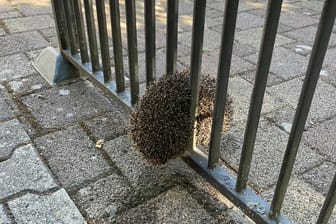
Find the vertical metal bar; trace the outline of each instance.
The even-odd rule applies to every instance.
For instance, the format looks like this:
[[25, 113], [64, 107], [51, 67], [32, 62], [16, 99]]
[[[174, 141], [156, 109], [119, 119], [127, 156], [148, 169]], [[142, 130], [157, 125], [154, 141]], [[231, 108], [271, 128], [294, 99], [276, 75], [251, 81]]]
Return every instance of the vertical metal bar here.
[[[191, 75], [190, 79], [191, 83], [191, 97], [192, 95], [191, 101], [190, 114], [191, 118], [194, 123], [197, 111], [198, 100], [199, 96], [200, 76], [201, 71], [202, 51], [204, 31], [205, 15], [206, 4], [206, 0], [199, 0], [194, 2], [193, 26], [192, 36], [191, 63], [190, 62], [191, 68]], [[191, 138], [191, 146], [193, 149], [196, 143], [195, 133]]]
[[312, 101], [322, 65], [328, 45], [332, 30], [336, 14], [336, 0], [327, 0], [325, 2], [314, 44], [308, 66], [296, 112], [289, 138], [280, 173], [271, 206], [270, 217], [274, 218], [277, 217], [280, 212], [281, 208], [287, 189], [289, 181], [294, 164], [300, 142], [310, 107]]
[[230, 66], [231, 62], [232, 52], [236, 22], [238, 7], [239, 0], [233, 0], [231, 1], [225, 1], [225, 8], [222, 34], [221, 47], [217, 77], [216, 95], [215, 100], [214, 113], [212, 122], [211, 137], [209, 149], [209, 153], [208, 168], [213, 169], [218, 161], [220, 156], [220, 141], [222, 130], [226, 101], [228, 83], [230, 72]]
[[68, 31], [69, 35], [70, 45], [71, 50], [71, 54], [77, 54], [79, 49], [79, 48], [76, 36], [76, 30], [75, 32], [76, 26], [74, 18], [72, 3], [72, 0], [68, 1], [67, 0], [63, 0], [64, 7], [66, 20], [67, 24]]
[[155, 80], [155, 74], [156, 70], [155, 61], [155, 40], [156, 42], [155, 33], [155, 0], [145, 0], [145, 33], [146, 57], [146, 82], [147, 86], [153, 81]]
[[67, 28], [66, 20], [65, 18], [63, 1], [55, 0], [51, 0], [53, 12], [55, 19], [57, 34], [59, 46], [60, 49], [67, 49], [69, 46], [69, 34]]
[[320, 213], [319, 217], [316, 223], [319, 224], [327, 224], [332, 212], [334, 207], [335, 207], [336, 201], [336, 172], [332, 182], [328, 193], [323, 206]]
[[131, 87], [131, 104], [134, 105], [137, 103], [139, 96], [139, 87], [138, 66], [138, 61], [137, 42], [136, 21], [135, 4], [135, 0], [125, 0], [126, 11], [127, 33], [128, 46], [129, 64], [130, 79]]
[[106, 19], [105, 4], [105, 0], [96, 0], [96, 6], [97, 14], [98, 26], [99, 32], [100, 46], [102, 61], [104, 77], [104, 82], [108, 82], [112, 80], [112, 75], [111, 70], [110, 59], [109, 50], [108, 39], [107, 26]]
[[94, 19], [92, 11], [92, 1], [90, 0], [84, 0], [85, 15], [86, 19], [87, 28], [89, 44], [91, 61], [92, 67], [92, 72], [94, 73], [100, 70], [99, 62], [98, 49], [96, 37], [96, 31], [94, 23]]
[[73, 4], [74, 6], [74, 12], [76, 19], [77, 23], [77, 27], [79, 39], [80, 51], [82, 63], [84, 64], [89, 62], [88, 50], [87, 49], [86, 39], [84, 25], [83, 20], [82, 9], [80, 0], [74, 0]]
[[122, 46], [121, 32], [120, 23], [120, 16], [119, 1], [117, 0], [110, 0], [110, 10], [111, 22], [111, 26], [113, 41], [113, 47], [115, 66], [116, 79], [117, 93], [119, 93], [125, 90], [124, 69], [123, 63]]
[[269, 70], [274, 46], [276, 35], [281, 9], [282, 0], [269, 0], [268, 2], [267, 11], [263, 33], [263, 35], [259, 53], [257, 67], [256, 76], [253, 90], [250, 104], [248, 118], [244, 137], [244, 141], [240, 160], [240, 164], [237, 178], [236, 191], [239, 192], [245, 188], [247, 183], [252, 157], [255, 141], [262, 106], [267, 80]]
[[172, 73], [176, 71], [177, 50], [177, 45], [178, 25], [178, 0], [171, 0], [167, 1], [167, 39], [166, 60], [166, 68], [167, 74]]

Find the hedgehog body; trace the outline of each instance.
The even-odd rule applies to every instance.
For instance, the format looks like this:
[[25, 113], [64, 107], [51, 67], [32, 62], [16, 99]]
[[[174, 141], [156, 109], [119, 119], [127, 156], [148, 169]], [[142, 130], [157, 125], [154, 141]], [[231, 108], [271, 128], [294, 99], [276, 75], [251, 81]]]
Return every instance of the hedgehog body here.
[[[147, 91], [139, 102], [136, 109], [131, 115], [130, 128], [130, 134], [136, 148], [143, 156], [148, 161], [153, 164], [158, 165], [164, 164], [170, 160], [183, 155], [187, 150], [193, 130], [193, 125], [190, 116], [191, 93], [190, 82], [190, 71], [182, 72], [165, 75], [148, 87]], [[207, 74], [201, 79], [199, 100], [196, 121], [196, 130], [197, 144], [206, 146], [209, 144], [215, 94], [216, 80]], [[228, 97], [226, 101], [226, 108], [223, 127], [223, 133], [228, 130], [230, 122], [232, 118], [232, 100]]]

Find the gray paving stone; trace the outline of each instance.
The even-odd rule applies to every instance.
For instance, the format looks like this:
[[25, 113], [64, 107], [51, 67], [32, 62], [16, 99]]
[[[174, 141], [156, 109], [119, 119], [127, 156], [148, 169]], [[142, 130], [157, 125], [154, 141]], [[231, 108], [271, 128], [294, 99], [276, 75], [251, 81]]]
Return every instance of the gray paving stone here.
[[[270, 72], [274, 73], [275, 75], [284, 80], [293, 79], [293, 78], [301, 76], [305, 74], [307, 65], [308, 63], [308, 59], [287, 49], [280, 47], [274, 49], [271, 63]], [[245, 59], [253, 63], [256, 63], [258, 55], [257, 54], [246, 57]]]
[[328, 67], [332, 68], [336, 69], [336, 64], [335, 60], [336, 56], [336, 47], [328, 49], [325, 56], [323, 65], [326, 66], [330, 66]]
[[[210, 51], [203, 54], [202, 59], [201, 71], [205, 74], [209, 74], [216, 77], [217, 75], [218, 70], [219, 52], [218, 50], [210, 50]], [[232, 55], [230, 73], [232, 75], [243, 73], [254, 69], [255, 67], [254, 65], [239, 57], [235, 55]], [[190, 56], [184, 56], [179, 58], [179, 61], [184, 64], [189, 68], [190, 64]]]
[[3, 206], [0, 204], [0, 223], [5, 224], [11, 224], [11, 220], [9, 218], [6, 214]]
[[255, 27], [259, 27], [264, 25], [264, 19], [261, 17], [245, 12], [243, 13], [239, 13], [237, 17], [236, 26], [239, 29], [243, 30], [250, 29]]
[[85, 128], [89, 130], [90, 134], [96, 139], [94, 140], [103, 139], [106, 141], [110, 140], [119, 136], [127, 134], [128, 117], [126, 114], [119, 111], [113, 111], [98, 117], [83, 122]]
[[0, 12], [0, 20], [12, 18], [19, 17], [21, 17], [21, 14], [19, 12], [15, 11], [7, 11], [5, 12]]
[[244, 57], [252, 54], [255, 54], [256, 52], [255, 48], [254, 48], [250, 46], [245, 44], [239, 43], [236, 41], [235, 40], [233, 47], [233, 54], [234, 54], [240, 57]]
[[0, 57], [0, 81], [10, 81], [14, 79], [25, 77], [36, 73], [30, 62], [25, 55], [20, 53], [20, 54], [11, 55], [11, 56]]
[[[257, 190], [266, 189], [276, 182], [279, 174], [288, 139], [288, 134], [282, 131], [275, 126], [261, 120], [258, 131], [253, 155], [249, 180], [250, 184]], [[243, 128], [239, 127], [235, 128], [236, 132], [232, 130], [228, 140], [223, 139], [221, 147], [221, 156], [225, 162], [238, 171], [240, 157], [244, 134], [244, 125]], [[323, 158], [311, 149], [302, 144], [301, 143], [294, 169], [294, 174], [297, 175], [314, 166], [321, 163]]]
[[41, 154], [47, 161], [50, 168], [65, 188], [75, 188], [84, 183], [109, 172], [112, 170], [107, 161], [103, 157], [101, 152], [95, 148], [94, 144], [88, 137], [81, 128], [77, 126], [74, 126], [67, 129], [55, 132], [35, 139], [35, 141], [37, 148]]
[[[284, 203], [282, 209], [282, 213], [295, 223], [316, 223], [317, 219], [322, 207], [325, 197], [311, 188], [310, 185], [300, 180], [293, 176], [290, 181], [289, 186]], [[262, 193], [262, 197], [263, 197], [269, 202], [271, 202], [273, 195], [274, 189], [272, 189]], [[334, 210], [330, 219], [328, 223], [336, 223], [336, 210]]]
[[42, 224], [46, 223], [55, 224], [61, 223], [82, 224], [86, 222], [71, 199], [70, 198], [64, 189], [61, 189], [49, 195], [45, 195], [41, 196], [29, 193], [10, 202], [8, 204], [14, 216], [17, 223], [27, 223]]
[[[285, 105], [283, 108], [279, 108], [278, 110], [270, 112], [271, 113], [265, 114], [265, 118], [278, 125], [279, 128], [288, 133], [290, 133], [295, 114], [295, 111], [293, 107], [289, 105]], [[305, 130], [307, 130], [312, 124], [308, 119], [305, 126]]]
[[31, 4], [26, 4], [19, 1], [16, 2], [20, 3], [16, 5], [16, 7], [20, 12], [26, 16], [36, 15], [41, 14], [52, 14], [52, 12], [50, 2], [43, 0], [44, 1], [39, 1], [40, 4], [39, 5]]
[[170, 223], [174, 224], [185, 223], [217, 223], [217, 220], [210, 216], [204, 208], [200, 205], [197, 202], [187, 191], [180, 187], [176, 187], [164, 193], [142, 205], [130, 210], [121, 216], [117, 218], [116, 223], [148, 223], [152, 224], [157, 223]]
[[12, 120], [0, 123], [0, 160], [2, 160], [8, 157], [15, 148], [19, 145], [21, 145], [30, 142], [30, 139], [18, 121], [19, 120], [13, 119], [15, 120]]
[[131, 147], [132, 143], [130, 141], [127, 136], [122, 136], [109, 141], [104, 146], [105, 151], [108, 153], [112, 160], [119, 168], [123, 174], [130, 182], [133, 188], [145, 198], [150, 198], [157, 195], [162, 192], [177, 184], [186, 180], [186, 178], [181, 171], [181, 160], [176, 160], [171, 162], [163, 166], [153, 166], [144, 161], [134, 148]]
[[[234, 78], [230, 78], [229, 82], [228, 91], [233, 100], [233, 106], [234, 110], [233, 119], [234, 122], [242, 122], [246, 121], [250, 103], [250, 99], [252, 91], [253, 85], [240, 77], [232, 77]], [[262, 113], [266, 113], [275, 110], [283, 105], [283, 103], [266, 93], [264, 99], [264, 104], [262, 109]]]
[[326, 196], [333, 178], [336, 171], [336, 167], [335, 164], [328, 162], [324, 162], [323, 164], [310, 170], [302, 175], [301, 178], [306, 182], [312, 185], [316, 191], [317, 191]]
[[320, 79], [330, 84], [331, 84], [336, 87], [336, 67], [329, 67], [327, 66], [323, 68], [320, 73]]
[[6, 102], [4, 98], [0, 98], [0, 121], [3, 120], [13, 118], [15, 116], [11, 108]]
[[315, 18], [311, 16], [305, 15], [298, 13], [290, 11], [284, 11], [286, 12], [282, 12], [280, 18], [280, 23], [281, 23], [294, 28], [300, 28], [306, 26], [318, 24], [318, 19]]
[[0, 28], [0, 36], [2, 36], [6, 35], [6, 31], [5, 33], [4, 29]]
[[[336, 112], [335, 103], [336, 105], [336, 94], [335, 87], [326, 83], [320, 81], [317, 86], [313, 100], [308, 117], [308, 120], [313, 123], [320, 122], [331, 117], [335, 116]], [[273, 86], [268, 89], [268, 92], [275, 97], [279, 97], [282, 101], [287, 103], [296, 109], [303, 82], [301, 78], [297, 78], [292, 80]]]
[[[298, 41], [298, 44], [303, 44], [311, 46], [313, 46], [317, 30], [317, 26], [310, 26], [299, 29], [296, 29], [292, 31], [284, 33], [283, 34], [284, 36], [288, 36], [290, 38], [294, 39]], [[330, 38], [329, 45], [335, 45], [336, 43], [336, 35], [334, 34], [332, 34]]]
[[55, 27], [54, 22], [50, 15], [39, 15], [37, 16], [24, 17], [20, 18], [8, 19], [3, 20], [3, 21], [5, 25], [11, 33], [21, 32], [39, 29], [49, 28], [50, 27]]
[[[273, 73], [269, 73], [267, 82], [267, 86], [270, 86], [278, 84], [282, 82], [283, 82], [283, 80], [279, 78], [275, 75]], [[242, 77], [246, 80], [253, 84], [256, 76], [256, 71], [249, 71], [241, 74], [241, 78]]]
[[[61, 127], [67, 124], [75, 122], [81, 119], [89, 118], [99, 113], [115, 110], [115, 105], [111, 103], [108, 99], [98, 92], [92, 84], [86, 81], [82, 81], [74, 83], [68, 85], [42, 91], [37, 94], [31, 94], [23, 97], [22, 100], [42, 127], [47, 128], [56, 128]], [[59, 94], [63, 90], [69, 90], [68, 94]]]
[[335, 154], [336, 154], [335, 142], [336, 124], [336, 118], [327, 121], [315, 127], [308, 130], [303, 136], [304, 141], [314, 148], [319, 150], [319, 152], [325, 155], [331, 160], [335, 162], [336, 162]]
[[[204, 36], [203, 49], [209, 49], [211, 50], [216, 49], [220, 47], [221, 38], [221, 34], [210, 29], [206, 29], [204, 32]], [[183, 32], [185, 33], [180, 33], [178, 37], [179, 42], [183, 44], [189, 48], [191, 48], [191, 42], [192, 32]]]
[[[223, 12], [224, 12], [224, 5], [225, 5], [223, 1], [214, 1], [210, 4], [208, 4], [208, 7], [210, 7], [214, 9], [219, 10]], [[238, 9], [239, 12], [243, 12], [248, 11], [254, 8], [255, 7], [251, 4], [247, 3], [247, 4], [243, 2], [239, 2]]]
[[[166, 56], [165, 51], [161, 50], [158, 50], [156, 53], [156, 77], [157, 79], [161, 77], [162, 75], [166, 73]], [[141, 53], [138, 55], [139, 65], [139, 82], [141, 83], [145, 83], [146, 81], [146, 64], [145, 53]], [[126, 57], [124, 57], [124, 62], [125, 74], [128, 78], [129, 76], [129, 71], [128, 58]], [[177, 63], [177, 69], [182, 71], [183, 67], [181, 64], [182, 63]]]
[[15, 34], [10, 35], [0, 36], [0, 55], [4, 56], [6, 55], [18, 53], [40, 48], [46, 47], [49, 45], [47, 41], [38, 33], [35, 31], [29, 31], [31, 32], [27, 32]]
[[[235, 34], [235, 39], [240, 43], [249, 45], [253, 47], [257, 50], [259, 50], [259, 46], [261, 42], [263, 28], [254, 28], [252, 29], [240, 31]], [[296, 41], [292, 39], [284, 36], [280, 34], [277, 34], [275, 43], [275, 47], [281, 46], [284, 45], [295, 42]]]
[[[145, 32], [143, 28], [142, 29], [138, 29], [137, 36], [137, 42], [138, 52], [144, 52], [145, 50]], [[162, 48], [166, 46], [166, 36], [165, 32], [164, 32], [157, 30], [156, 35], [156, 48]], [[122, 40], [126, 45], [124, 45], [126, 50], [127, 48], [127, 38], [126, 36], [123, 36], [124, 39]]]
[[320, 13], [322, 10], [324, 3], [323, 5], [323, 1], [298, 1], [300, 2], [294, 3], [294, 5], [304, 9], [308, 8], [308, 9], [316, 11], [318, 13]]
[[0, 8], [0, 12], [3, 12], [12, 11], [13, 9], [10, 4], [7, 0], [0, 0], [1, 7]]
[[48, 83], [38, 74], [36, 72], [34, 75], [25, 77], [19, 80], [15, 80], [8, 83], [8, 84], [11, 89], [13, 94], [17, 95], [21, 95], [30, 93], [42, 90], [49, 87]]
[[79, 190], [73, 197], [75, 202], [87, 213], [85, 218], [91, 219], [112, 218], [122, 211], [130, 207], [136, 198], [130, 185], [126, 182], [124, 178], [114, 174], [107, 177], [99, 180], [96, 182], [91, 184], [86, 187]]
[[36, 59], [43, 49], [32, 49], [34, 50], [29, 50], [25, 52], [25, 54], [28, 58], [28, 59], [32, 61]]
[[301, 55], [306, 57], [307, 56], [311, 54], [312, 48], [311, 46], [305, 44], [301, 44], [296, 42], [296, 43], [289, 44], [283, 47], [294, 52]]
[[46, 190], [57, 187], [57, 186], [50, 174], [48, 170], [44, 165], [40, 158], [32, 146], [33, 145], [27, 145], [19, 148], [15, 150], [10, 158], [0, 163], [0, 182], [5, 184], [0, 184], [0, 198], [5, 198], [12, 195], [24, 190], [46, 191]]

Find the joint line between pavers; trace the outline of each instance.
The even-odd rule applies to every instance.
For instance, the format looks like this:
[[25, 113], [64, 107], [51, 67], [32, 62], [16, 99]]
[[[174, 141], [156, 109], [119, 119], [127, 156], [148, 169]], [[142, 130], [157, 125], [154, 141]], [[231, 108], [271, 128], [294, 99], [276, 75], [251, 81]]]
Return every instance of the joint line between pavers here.
[[61, 188], [57, 186], [44, 191], [40, 191], [31, 189], [26, 189], [18, 192], [9, 196], [0, 199], [0, 203], [6, 203], [17, 198], [24, 196], [26, 194], [32, 194], [40, 196], [46, 196], [51, 194], [61, 189]]

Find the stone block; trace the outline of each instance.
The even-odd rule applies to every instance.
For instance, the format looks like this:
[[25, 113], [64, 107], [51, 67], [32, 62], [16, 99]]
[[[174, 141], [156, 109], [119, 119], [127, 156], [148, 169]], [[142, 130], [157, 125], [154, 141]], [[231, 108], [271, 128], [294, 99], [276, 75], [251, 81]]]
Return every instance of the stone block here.
[[312, 185], [314, 189], [325, 196], [327, 195], [329, 189], [335, 173], [336, 173], [336, 165], [332, 163], [328, 162], [324, 162], [319, 166], [315, 167], [302, 175], [301, 178], [302, 179], [306, 182]]
[[[284, 203], [282, 207], [282, 214], [287, 216], [294, 223], [316, 223], [317, 219], [322, 207], [324, 201], [324, 197], [319, 193], [314, 190], [305, 182], [293, 177], [290, 181], [286, 196]], [[262, 193], [262, 197], [266, 199], [269, 202], [271, 202], [273, 195], [274, 189], [271, 189]], [[330, 219], [328, 223], [336, 223], [336, 211], [334, 210]]]
[[320, 75], [320, 79], [330, 84], [331, 84], [336, 87], [336, 67], [329, 67], [327, 66], [321, 70]]
[[31, 31], [29, 32], [19, 33], [10, 35], [0, 36], [0, 55], [4, 56], [6, 55], [26, 52], [27, 51], [46, 47], [49, 45], [47, 41], [36, 31]]
[[10, 224], [11, 222], [11, 221], [7, 215], [6, 214], [3, 206], [0, 204], [0, 223], [6, 224]]
[[39, 1], [39, 5], [31, 4], [27, 3], [23, 3], [16, 5], [16, 7], [20, 12], [26, 16], [29, 16], [43, 14], [52, 14], [52, 10], [51, 7], [50, 2], [49, 2], [45, 0], [41, 0], [43, 1]]
[[47, 195], [25, 194], [24, 196], [17, 198], [13, 200], [8, 203], [9, 207], [12, 212], [15, 219], [17, 223], [27, 223], [42, 224], [47, 223], [54, 224], [61, 223], [82, 224], [86, 223], [83, 217], [77, 208], [64, 189], [61, 189], [53, 193]]
[[112, 170], [108, 163], [104, 158], [101, 152], [97, 149], [92, 141], [88, 137], [81, 128], [77, 126], [74, 126], [67, 129], [55, 132], [36, 139], [35, 140], [36, 145], [42, 157], [46, 159], [51, 170], [66, 189], [70, 189], [81, 187], [81, 185], [91, 181], [100, 176], [112, 171]]
[[[335, 61], [336, 55], [336, 47], [332, 48], [329, 48], [327, 51], [324, 59], [323, 66], [327, 66], [331, 68], [336, 69], [336, 65]], [[335, 36], [336, 38], [336, 35]]]
[[8, 29], [10, 33], [22, 32], [34, 30], [47, 28], [54, 27], [55, 25], [54, 21], [51, 16], [47, 15], [37, 15], [39, 16], [35, 16], [16, 18], [3, 20], [3, 21], [5, 25]]
[[34, 75], [28, 76], [21, 79], [12, 81], [8, 83], [9, 87], [10, 87], [13, 94], [18, 95], [23, 95], [31, 93], [40, 91], [41, 90], [49, 87], [48, 83], [39, 75], [35, 73]]
[[[21, 14], [19, 12], [15, 11], [11, 11], [1, 12], [0, 10], [0, 20], [8, 19], [10, 18], [21, 17]], [[2, 8], [2, 5], [1, 6]]]
[[4, 98], [0, 98], [0, 121], [3, 120], [5, 120], [13, 118], [15, 116], [11, 108], [7, 103]]
[[[335, 87], [324, 82], [320, 81], [317, 85], [312, 103], [308, 117], [308, 121], [314, 124], [314, 123], [323, 121], [327, 119], [335, 116], [336, 112], [336, 107], [335, 109], [336, 101], [336, 96]], [[296, 108], [298, 103], [299, 97], [303, 83], [302, 78], [297, 78], [268, 88], [268, 91], [272, 96], [280, 98], [284, 102], [290, 104], [294, 108]]]
[[176, 187], [143, 204], [135, 208], [128, 211], [116, 219], [116, 223], [148, 223], [152, 224], [157, 223], [170, 223], [174, 224], [187, 223], [193, 223], [197, 224], [206, 223], [217, 223], [217, 220], [210, 216], [204, 208], [196, 202], [188, 192], [181, 187]]
[[84, 127], [88, 130], [90, 134], [96, 141], [99, 139], [103, 139], [107, 141], [120, 136], [123, 135], [127, 134], [128, 119], [128, 115], [119, 111], [113, 111], [98, 117], [94, 118], [90, 120], [83, 121]]
[[[159, 79], [162, 75], [166, 74], [166, 54], [164, 50], [160, 50], [156, 51], [156, 78]], [[145, 53], [140, 53], [138, 56], [139, 64], [138, 62], [139, 74], [139, 82], [141, 83], [145, 83], [146, 81], [146, 64]], [[124, 61], [125, 75], [130, 78], [129, 69], [129, 65], [128, 58], [124, 56]], [[182, 70], [185, 68], [184, 67], [181, 63], [177, 62], [177, 70]]]
[[16, 79], [25, 77], [36, 73], [30, 62], [25, 55], [20, 53], [21, 54], [15, 54], [10, 56], [0, 57], [0, 81], [10, 81]]
[[243, 12], [245, 13], [239, 13], [237, 17], [236, 26], [237, 28], [241, 30], [245, 30], [257, 27], [260, 27], [264, 25], [264, 19], [261, 17], [251, 14], [247, 12]]
[[142, 197], [146, 198], [150, 198], [155, 196], [175, 185], [178, 183], [184, 182], [186, 178], [181, 170], [181, 161], [179, 160], [172, 161], [167, 164], [163, 166], [153, 166], [144, 160], [134, 148], [132, 148], [131, 143], [127, 136], [121, 136], [110, 141], [105, 144], [104, 147], [105, 150], [109, 155], [114, 163], [118, 166], [122, 173], [129, 181], [132, 186]]
[[[203, 54], [202, 59], [201, 72], [204, 74], [209, 74], [212, 76], [217, 77], [218, 67], [219, 55], [219, 51], [217, 50], [211, 50]], [[239, 57], [235, 55], [232, 55], [231, 61], [230, 74], [233, 75], [240, 74], [254, 69], [255, 67], [254, 65]], [[190, 66], [190, 56], [179, 57], [179, 61], [184, 64], [189, 68]]]
[[[278, 84], [282, 82], [283, 82], [283, 80], [279, 78], [274, 74], [270, 72], [268, 75], [267, 86], [267, 87]], [[253, 84], [254, 84], [256, 75], [256, 71], [249, 71], [241, 74], [241, 77]]]
[[115, 174], [106, 177], [101, 179], [79, 190], [73, 197], [75, 201], [86, 213], [88, 219], [114, 218], [118, 214], [131, 206], [133, 202], [136, 198], [132, 189], [125, 179]]
[[115, 104], [112, 104], [108, 99], [98, 92], [96, 88], [90, 83], [86, 81], [82, 81], [63, 86], [59, 86], [55, 88], [41, 91], [37, 94], [32, 94], [22, 97], [23, 102], [31, 112], [38, 122], [43, 128], [58, 128], [70, 123], [72, 123], [82, 119], [87, 119], [101, 113], [115, 110], [116, 108]]
[[0, 36], [2, 36], [6, 35], [6, 33], [4, 29], [0, 28]]
[[15, 150], [10, 158], [0, 163], [0, 182], [5, 184], [0, 184], [0, 199], [2, 199], [25, 190], [28, 190], [41, 192], [46, 191], [57, 186], [55, 182], [51, 176], [48, 169], [45, 166], [39, 156], [31, 145], [27, 145], [19, 148]]
[[[249, 183], [258, 191], [269, 188], [271, 186], [276, 183], [281, 167], [284, 154], [288, 139], [288, 134], [282, 131], [275, 126], [265, 121], [260, 122], [254, 149], [249, 178]], [[224, 138], [221, 144], [221, 158], [234, 169], [238, 170], [241, 152], [244, 136], [244, 128], [238, 126], [231, 128], [237, 130], [231, 130], [228, 137]], [[299, 175], [303, 172], [321, 163], [323, 159], [321, 156], [311, 149], [303, 144], [301, 144], [298, 153], [293, 172], [295, 175]]]
[[[271, 63], [270, 72], [274, 73], [275, 75], [284, 80], [287, 80], [292, 79], [296, 77], [302, 76], [305, 74], [307, 65], [308, 63], [308, 59], [302, 56], [284, 48], [280, 47], [274, 49]], [[258, 55], [256, 54], [254, 55], [249, 56], [245, 59], [251, 62], [256, 63]]]
[[18, 121], [19, 120], [13, 119], [15, 120], [11, 120], [4, 122], [0, 123], [0, 161], [9, 157], [13, 150], [18, 146], [30, 142], [30, 139]]
[[306, 26], [318, 24], [318, 19], [317, 19], [312, 16], [302, 14], [290, 11], [284, 11], [286, 12], [282, 12], [280, 18], [280, 23], [284, 24], [290, 27], [297, 28], [305, 27]]
[[[240, 31], [235, 34], [235, 40], [236, 40], [240, 43], [249, 45], [253, 47], [257, 50], [259, 50], [260, 45], [262, 37], [262, 34], [263, 28], [259, 27], [258, 28], [254, 28], [247, 30]], [[291, 43], [295, 42], [296, 41], [292, 39], [284, 36], [281, 34], [277, 34], [275, 43], [275, 47], [277, 47]]]
[[322, 154], [323, 154], [329, 158], [327, 159], [333, 160], [331, 161], [336, 162], [335, 153], [336, 155], [335, 142], [336, 144], [335, 136], [334, 138], [336, 131], [336, 118], [334, 118], [329, 120], [317, 125], [317, 126], [310, 129], [306, 132], [304, 133], [303, 138], [306, 143], [316, 149]]
[[[317, 30], [317, 26], [310, 26], [299, 29], [296, 29], [292, 31], [284, 33], [282, 34], [292, 39], [294, 39], [298, 41], [298, 44], [303, 44], [308, 45], [312, 47], [314, 43]], [[329, 45], [331, 46], [336, 44], [336, 35], [332, 33], [331, 37], [330, 38]]]
[[322, 10], [324, 3], [323, 5], [323, 1], [301, 1], [294, 3], [295, 6], [299, 6], [297, 7], [299, 8], [309, 9], [315, 11], [316, 13], [320, 13]]
[[[233, 77], [229, 79], [228, 92], [232, 98], [233, 102], [233, 107], [234, 111], [233, 118], [233, 122], [237, 123], [241, 122], [245, 122], [247, 119], [250, 103], [251, 94], [252, 94], [253, 85], [240, 77]], [[264, 102], [262, 110], [262, 113], [266, 113], [275, 110], [284, 104], [274, 97], [270, 96], [266, 91], [264, 98]]]

